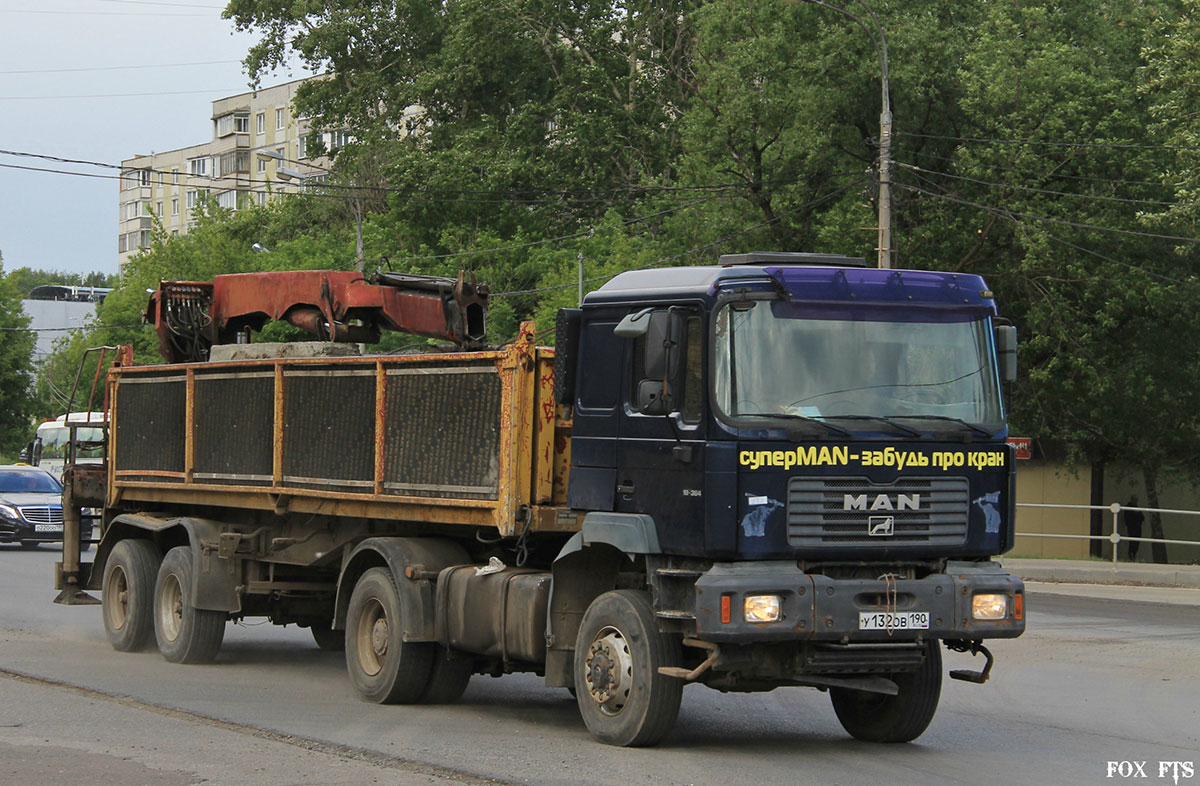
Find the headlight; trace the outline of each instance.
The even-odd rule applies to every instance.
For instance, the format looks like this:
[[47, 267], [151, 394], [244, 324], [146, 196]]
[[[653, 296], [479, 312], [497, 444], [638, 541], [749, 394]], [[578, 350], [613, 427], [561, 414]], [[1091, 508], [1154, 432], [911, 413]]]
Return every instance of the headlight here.
[[755, 596], [747, 596], [744, 600], [744, 617], [747, 622], [756, 623], [766, 623], [779, 621], [781, 614], [781, 598], [777, 595], [757, 595]]
[[21, 520], [21, 517], [14, 506], [0, 504], [0, 516], [14, 520]]
[[1004, 594], [987, 594], [981, 593], [973, 596], [972, 605], [972, 617], [977, 620], [998, 620], [1007, 618], [1008, 606], [1008, 596]]

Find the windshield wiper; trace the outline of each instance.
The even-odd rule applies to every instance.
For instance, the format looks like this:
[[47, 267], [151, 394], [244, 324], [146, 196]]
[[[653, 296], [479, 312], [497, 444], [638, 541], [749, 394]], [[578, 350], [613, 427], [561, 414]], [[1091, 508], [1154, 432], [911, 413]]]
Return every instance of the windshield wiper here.
[[889, 417], [894, 417], [906, 419], [927, 420], [945, 421], [962, 425], [979, 435], [987, 437], [992, 437], [993, 433], [980, 426], [971, 423], [962, 419], [955, 417], [940, 415], [924, 414], [922, 415], [895, 415]]
[[889, 416], [857, 415], [835, 415], [821, 416], [824, 418], [844, 420], [873, 421], [882, 423], [906, 434], [909, 436], [919, 437], [922, 433], [910, 427], [892, 421]]
[[817, 425], [826, 428], [831, 432], [847, 437], [851, 436], [851, 432], [843, 428], [830, 423], [825, 422], [824, 420], [792, 413], [740, 413], [734, 417], [754, 417], [787, 420], [796, 420]]

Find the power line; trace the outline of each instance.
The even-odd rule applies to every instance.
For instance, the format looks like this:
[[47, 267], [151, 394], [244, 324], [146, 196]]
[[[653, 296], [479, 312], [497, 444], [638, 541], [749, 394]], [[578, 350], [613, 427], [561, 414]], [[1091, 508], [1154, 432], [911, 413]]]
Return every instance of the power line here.
[[[521, 201], [522, 197], [536, 196], [553, 197], [568, 197], [578, 201], [584, 201], [582, 194], [610, 195], [625, 194], [635, 197], [676, 193], [710, 193], [748, 189], [756, 186], [775, 188], [796, 183], [797, 179], [687, 186], [628, 186], [598, 189], [446, 189], [380, 186], [365, 186], [330, 183], [313, 183], [314, 188], [349, 192], [357, 197], [365, 193], [380, 196], [395, 194], [404, 196], [437, 194], [446, 195], [495, 196], [499, 199], [481, 201]], [[67, 175], [119, 179], [131, 173], [145, 173], [161, 175], [160, 186], [175, 185], [164, 182], [167, 176], [214, 183], [236, 179], [253, 186], [257, 184], [273, 184], [278, 181], [261, 180], [238, 173], [224, 176], [202, 175], [148, 167], [129, 167], [103, 162], [62, 157], [46, 154], [0, 149], [0, 154], [118, 170], [126, 174], [118, 175], [97, 175], [52, 168], [21, 167], [9, 164], [0, 166]], [[832, 175], [838, 177], [858, 174], [856, 171]], [[589, 201], [603, 201], [597, 197]], [[236, 184], [228, 189], [236, 190]]]
[[[773, 218], [732, 234], [727, 235], [705, 244], [671, 256], [660, 259], [634, 270], [643, 270], [661, 267], [693, 254], [708, 250], [716, 246], [779, 222], [784, 218], [799, 211], [814, 207], [861, 184], [862, 180], [840, 187], [817, 199], [778, 214]], [[490, 297], [504, 297], [539, 293], [575, 287], [581, 283], [588, 284], [613, 278], [620, 273], [612, 274], [585, 279], [581, 282], [577, 280], [570, 283], [517, 291], [494, 293]]]
[[1060, 142], [1033, 140], [1022, 140], [936, 135], [896, 131], [895, 135], [951, 141], [994, 144], [1022, 145], [1073, 148], [1126, 149], [1149, 150], [1177, 150], [1200, 151], [1200, 146], [1154, 145], [1150, 145], [1127, 143], [1088, 143]]
[[0, 71], [0, 75], [17, 75], [32, 74], [65, 73], [123, 70], [141, 70], [209, 65], [222, 65], [242, 62], [237, 60], [222, 60], [220, 61], [204, 61], [185, 63], [155, 64], [97, 67], [87, 67], [75, 68], [10, 70]]
[[934, 192], [915, 186], [897, 183], [897, 187], [932, 197], [972, 207], [1003, 217], [1015, 217], [1033, 221], [1048, 223], [1088, 230], [1190, 243], [1200, 243], [1200, 238], [1179, 236], [1120, 229], [1085, 223], [1032, 215], [1009, 210], [996, 208], [968, 200]]
[[[1028, 177], [1038, 174], [1043, 174], [1054, 179], [1061, 179], [1100, 183], [1111, 185], [1123, 185], [1150, 186], [1162, 188], [1175, 188], [1178, 184], [1166, 183], [1159, 181], [1148, 181], [1117, 179], [1057, 173], [1032, 173], [1025, 169], [1020, 169], [1012, 167], [1002, 167], [989, 164], [987, 168], [998, 171], [1018, 173]], [[959, 163], [959, 159], [953, 157], [936, 155], [922, 150], [918, 155], [922, 158], [926, 158], [953, 163]], [[924, 170], [932, 172], [934, 170]]]
[[137, 97], [179, 95], [198, 94], [230, 93], [234, 91], [212, 90], [197, 90], [129, 93], [97, 94], [62, 95], [22, 96], [0, 96], [0, 100], [14, 101], [25, 100], [52, 100]]
[[1018, 190], [1050, 195], [1080, 198], [1129, 204], [1140, 204], [1171, 207], [1190, 203], [1185, 203], [1124, 198], [1090, 194], [1085, 194], [1045, 189], [1035, 187], [989, 181], [932, 170], [924, 169], [918, 166], [897, 161], [897, 165], [903, 168], [926, 174], [958, 180], [988, 186]]
[[16, 9], [0, 9], [0, 13], [54, 15], [77, 16], [82, 15], [99, 16], [131, 16], [144, 17], [148, 16], [174, 18], [210, 18], [220, 20], [220, 17], [208, 14], [188, 13], [179, 13], [175, 14], [165, 13], [135, 12], [101, 11], [68, 11], [46, 10]]

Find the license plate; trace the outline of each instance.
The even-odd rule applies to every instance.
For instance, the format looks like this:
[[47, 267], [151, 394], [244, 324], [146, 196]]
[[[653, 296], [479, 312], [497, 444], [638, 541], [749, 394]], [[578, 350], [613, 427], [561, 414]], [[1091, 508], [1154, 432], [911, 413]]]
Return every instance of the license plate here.
[[929, 630], [929, 612], [859, 612], [859, 630]]
[[35, 532], [63, 532], [63, 525], [59, 524], [36, 524], [34, 527]]

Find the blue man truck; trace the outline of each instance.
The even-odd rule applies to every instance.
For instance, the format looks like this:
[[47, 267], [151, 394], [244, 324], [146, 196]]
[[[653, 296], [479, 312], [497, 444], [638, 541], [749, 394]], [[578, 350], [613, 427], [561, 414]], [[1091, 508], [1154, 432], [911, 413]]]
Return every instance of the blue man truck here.
[[[530, 671], [574, 692], [586, 727], [601, 742], [623, 746], [656, 745], [671, 731], [689, 681], [730, 692], [806, 686], [828, 691], [841, 724], [856, 738], [882, 743], [915, 740], [935, 716], [943, 679], [941, 647], [985, 656], [984, 668], [950, 676], [983, 683], [993, 664], [984, 639], [1018, 637], [1024, 630], [1023, 584], [991, 560], [1013, 547], [1014, 471], [1001, 388], [1016, 372], [1016, 330], [998, 317], [992, 294], [978, 275], [866, 268], [860, 260], [830, 255], [755, 253], [724, 256], [717, 265], [625, 272], [558, 315], [556, 349], [535, 346], [532, 325], [512, 345], [489, 349], [480, 344], [487, 290], [449, 281], [353, 280], [346, 287], [400, 287], [383, 298], [402, 311], [410, 294], [462, 350], [403, 355], [309, 352], [238, 343], [230, 354], [218, 347], [260, 325], [265, 313], [222, 310], [221, 285], [163, 284], [152, 320], [168, 326], [173, 346], [201, 352], [155, 365], [123, 364], [109, 373], [110, 439], [105, 467], [72, 467], [69, 505], [103, 505], [103, 528], [93, 564], [66, 555], [57, 575], [62, 602], [87, 602], [86, 589], [100, 590], [106, 630], [118, 650], [156, 646], [171, 662], [202, 662], [216, 657], [226, 621], [255, 616], [310, 627], [319, 646], [345, 649], [349, 679], [364, 700], [388, 703], [450, 702], [462, 695], [472, 675]], [[323, 303], [279, 306], [273, 316], [311, 325], [324, 337], [372, 332], [368, 310], [346, 310], [337, 280], [322, 281]]]

